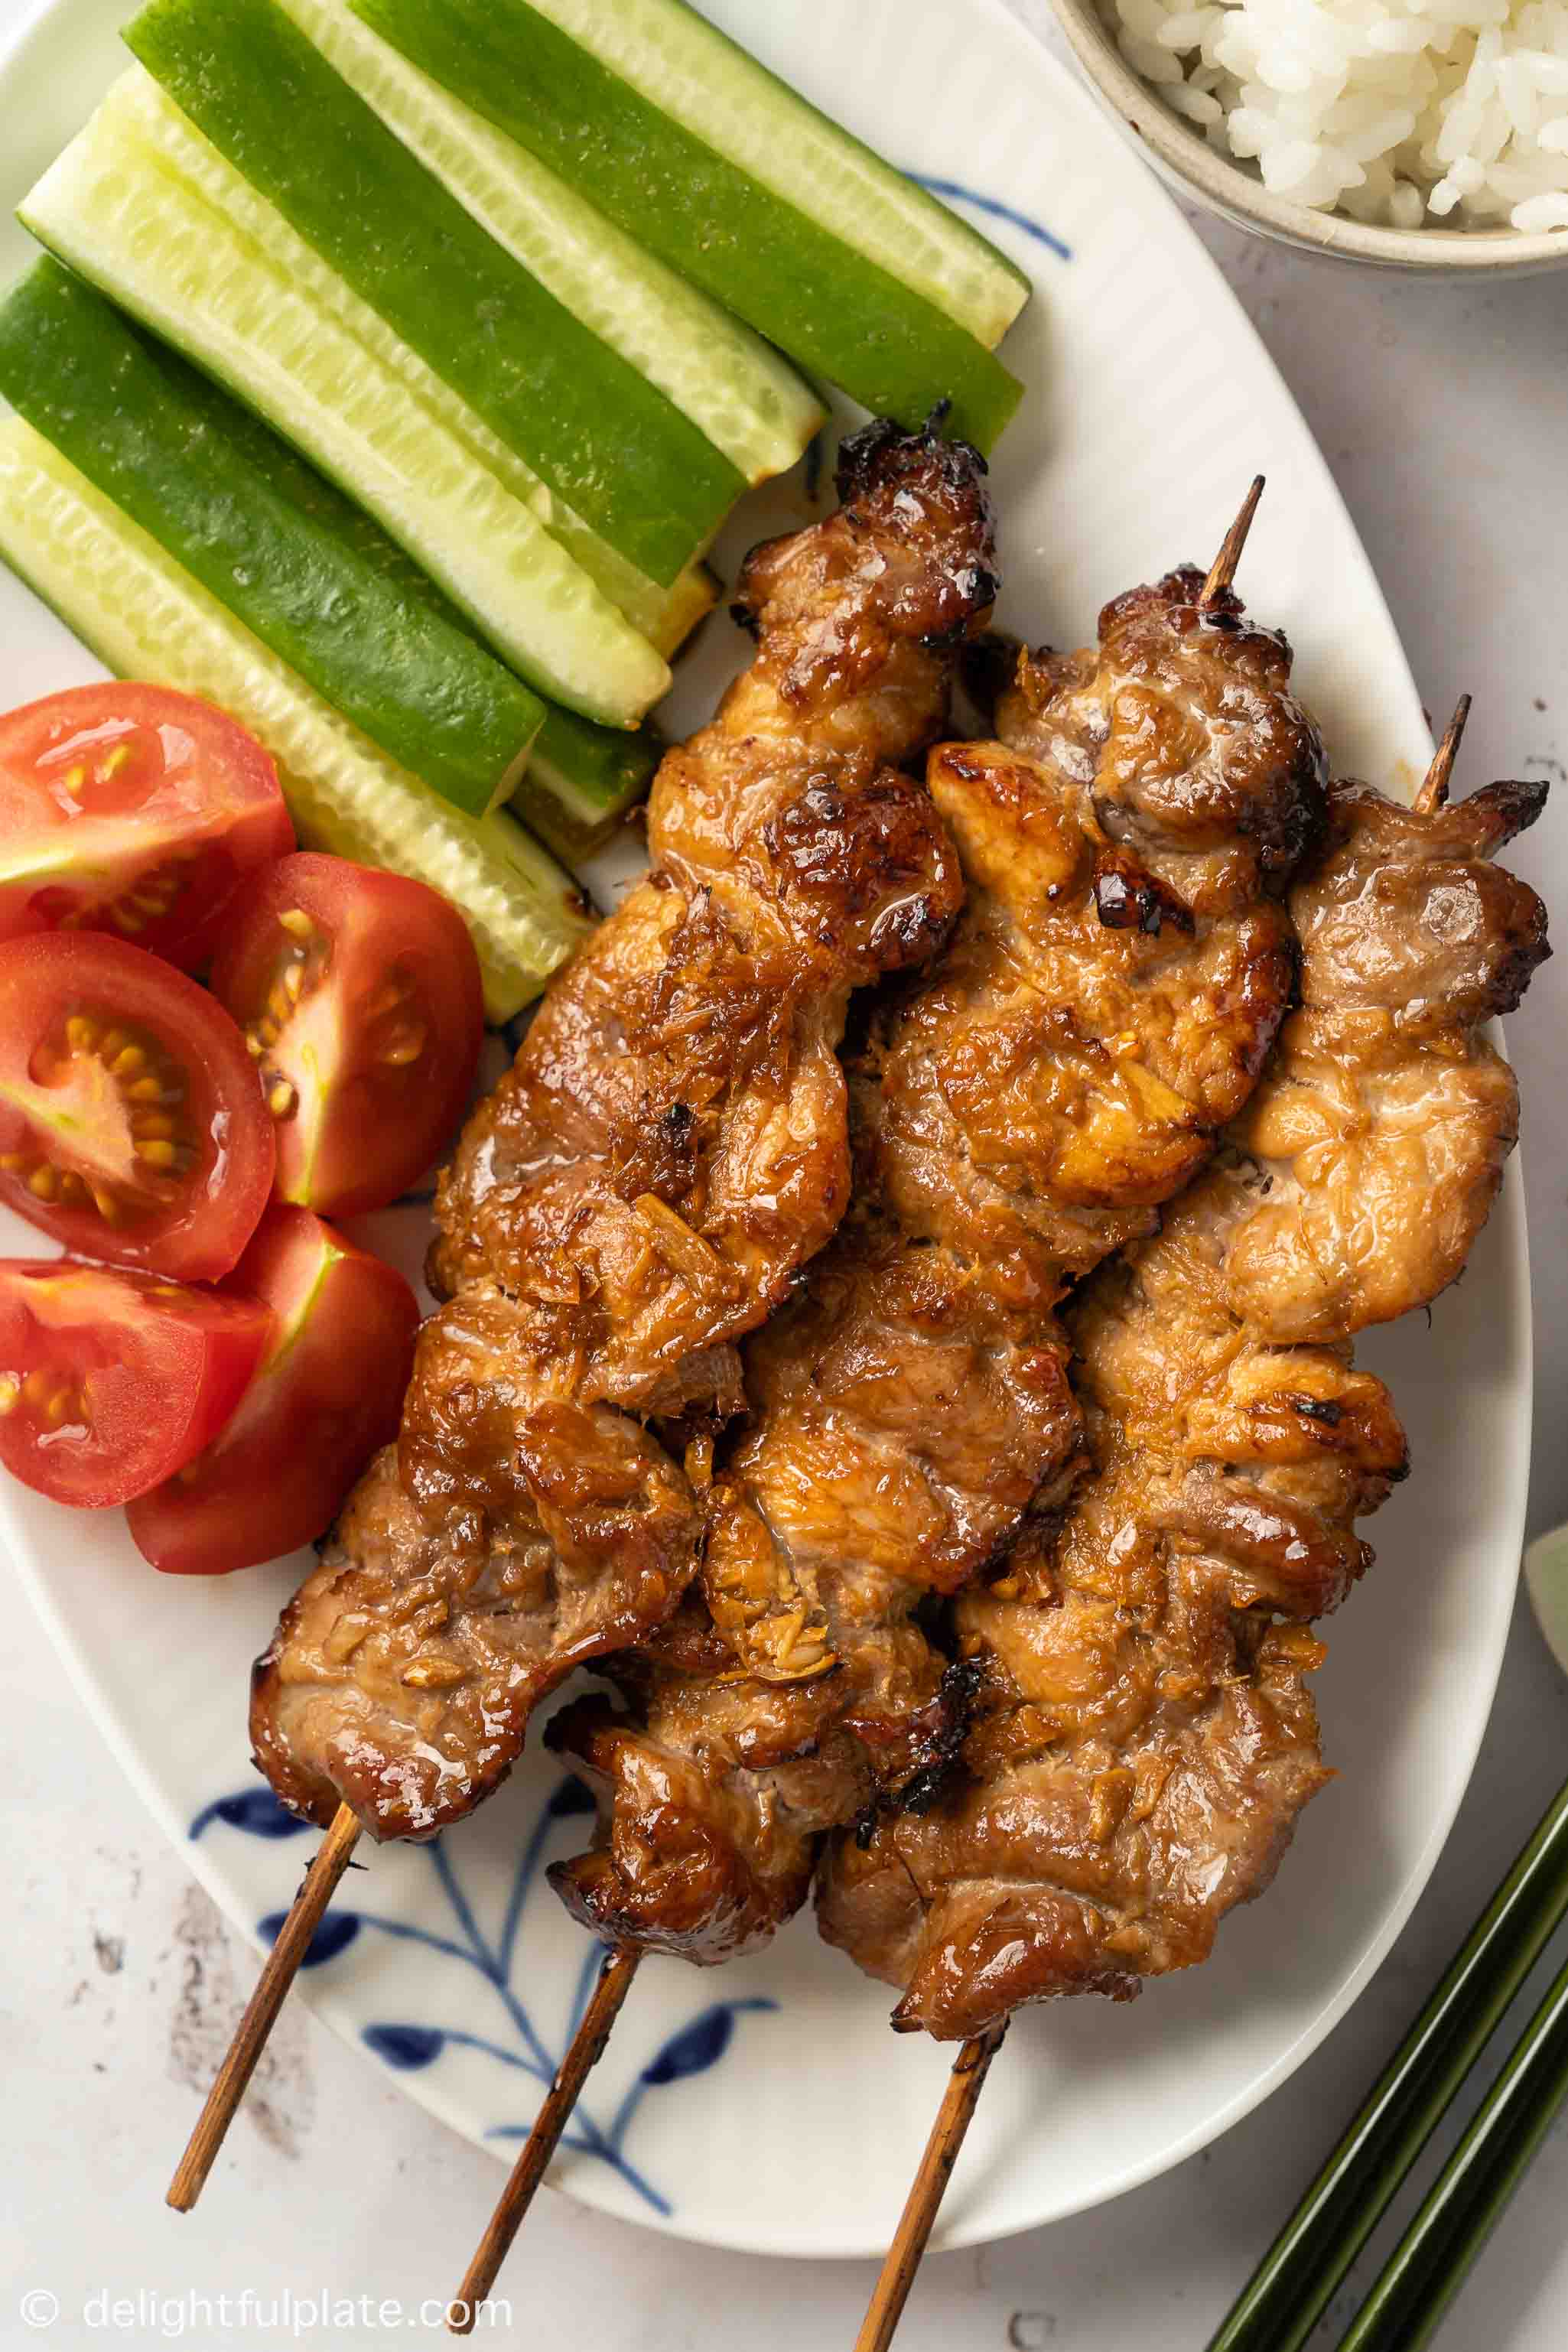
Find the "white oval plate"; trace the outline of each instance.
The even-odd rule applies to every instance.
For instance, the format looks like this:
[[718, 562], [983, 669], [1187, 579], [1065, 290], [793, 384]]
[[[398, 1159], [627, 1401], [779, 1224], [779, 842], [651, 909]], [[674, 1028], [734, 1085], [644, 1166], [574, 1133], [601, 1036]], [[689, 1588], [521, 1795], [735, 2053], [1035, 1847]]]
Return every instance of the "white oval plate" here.
[[[1374, 579], [1321, 457], [1241, 311], [1168, 199], [1058, 66], [991, 0], [845, 0], [808, 9], [718, 0], [712, 13], [782, 73], [901, 164], [986, 199], [986, 226], [1035, 276], [1038, 295], [1005, 352], [1029, 390], [995, 474], [1007, 583], [1003, 618], [1032, 637], [1079, 643], [1107, 595], [1181, 559], [1209, 557], [1254, 470], [1270, 478], [1240, 583], [1259, 614], [1288, 629], [1340, 767], [1406, 789], [1429, 748], [1418, 700]], [[1528, 1295], [1520, 1195], [1510, 1185], [1463, 1288], [1366, 1357], [1392, 1377], [1414, 1441], [1418, 1474], [1378, 1521], [1379, 1566], [1331, 1632], [1320, 1693], [1328, 1753], [1342, 1776], [1312, 1807], [1274, 1892], [1228, 1925], [1208, 1968], [1150, 1988], [1131, 2011], [1085, 2001], [1023, 2017], [993, 2077], [942, 2217], [938, 2243], [958, 2246], [1043, 2222], [1111, 2197], [1191, 2154], [1278, 2085], [1342, 2016], [1391, 1944], [1433, 1867], [1468, 1776], [1494, 1688], [1519, 1559], [1528, 1449]], [[816, 1943], [807, 1918], [762, 1957], [710, 1977], [662, 1960], [645, 1968], [555, 2179], [584, 2202], [703, 2242], [775, 2253], [863, 2255], [884, 2246], [952, 2054], [887, 2032], [888, 1996]], [[443, 2121], [508, 2156], [568, 2034], [595, 1953], [542, 1882], [542, 1861], [574, 1850], [585, 1823], [550, 1809], [559, 1773], [534, 1748], [509, 1787], [439, 1851], [377, 1851], [347, 1884], [332, 1949], [302, 1977], [297, 1995], [387, 2065]], [[243, 1931], [288, 1904], [309, 1848], [279, 1826], [247, 1759], [245, 1677], [301, 1561], [210, 1584], [159, 1579], [138, 1560], [118, 1515], [72, 1516], [7, 1485], [0, 1526], [94, 1716], [191, 1866]], [[72, 132], [117, 68], [123, 0], [56, 0], [0, 69], [5, 212]], [[0, 708], [98, 673], [65, 630], [0, 573]], [[740, 647], [719, 624], [681, 687], [678, 718], [694, 721]], [[721, 557], [790, 519], [789, 494], [749, 503]], [[0, 234], [5, 274], [24, 259], [26, 241], [9, 223]]]

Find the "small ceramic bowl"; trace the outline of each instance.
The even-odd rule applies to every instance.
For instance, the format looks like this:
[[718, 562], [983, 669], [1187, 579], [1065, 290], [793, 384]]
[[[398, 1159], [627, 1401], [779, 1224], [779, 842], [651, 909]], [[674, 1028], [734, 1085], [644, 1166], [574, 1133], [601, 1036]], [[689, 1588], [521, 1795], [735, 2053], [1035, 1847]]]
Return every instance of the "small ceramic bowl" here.
[[1197, 128], [1178, 116], [1123, 59], [1097, 0], [1052, 0], [1064, 32], [1091, 84], [1115, 117], [1134, 131], [1155, 167], [1179, 194], [1195, 197], [1238, 226], [1299, 249], [1392, 269], [1455, 276], [1474, 274], [1524, 275], [1568, 266], [1568, 231], [1525, 233], [1507, 227], [1462, 230], [1432, 226], [1411, 231], [1360, 222], [1278, 197], [1267, 189], [1253, 166], [1218, 153]]

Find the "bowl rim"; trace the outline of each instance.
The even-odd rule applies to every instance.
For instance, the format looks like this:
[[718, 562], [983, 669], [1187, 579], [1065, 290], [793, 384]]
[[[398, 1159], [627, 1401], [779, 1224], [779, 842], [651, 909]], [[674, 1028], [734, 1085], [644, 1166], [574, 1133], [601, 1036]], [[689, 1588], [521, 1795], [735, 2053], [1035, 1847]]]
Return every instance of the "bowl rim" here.
[[1100, 98], [1148, 150], [1166, 173], [1227, 217], [1318, 253], [1414, 270], [1525, 272], [1568, 264], [1568, 231], [1521, 232], [1511, 227], [1407, 230], [1358, 221], [1276, 196], [1240, 163], [1220, 155], [1201, 133], [1163, 102], [1157, 87], [1142, 79], [1121, 56], [1096, 0], [1052, 0], [1053, 8], [1072, 49]]

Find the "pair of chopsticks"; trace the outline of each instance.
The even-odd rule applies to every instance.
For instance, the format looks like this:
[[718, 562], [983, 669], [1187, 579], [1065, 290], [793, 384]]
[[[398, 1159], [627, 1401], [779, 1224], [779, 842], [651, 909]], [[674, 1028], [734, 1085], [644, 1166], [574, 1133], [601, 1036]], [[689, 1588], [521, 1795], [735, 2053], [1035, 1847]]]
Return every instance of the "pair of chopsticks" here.
[[[1406, 2038], [1207, 2347], [1207, 2352], [1299, 2352], [1368, 2241], [1568, 1910], [1568, 1789], [1565, 1783], [1413, 2025]], [[1340, 2352], [1420, 2352], [1461, 2286], [1568, 2093], [1568, 1967], [1563, 1967], [1341, 2341]]]

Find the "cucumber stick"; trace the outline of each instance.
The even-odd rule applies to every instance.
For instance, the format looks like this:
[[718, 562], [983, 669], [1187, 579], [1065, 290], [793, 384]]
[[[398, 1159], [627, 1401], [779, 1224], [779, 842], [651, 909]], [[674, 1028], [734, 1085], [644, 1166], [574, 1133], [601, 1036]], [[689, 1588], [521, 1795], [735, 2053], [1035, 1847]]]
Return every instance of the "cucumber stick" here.
[[668, 586], [707, 544], [746, 485], [742, 473], [660, 392], [505, 252], [349, 85], [274, 0], [152, 0], [123, 31], [131, 50], [220, 153], [419, 355], [602, 536], [659, 584]]
[[521, 820], [570, 864], [581, 859], [603, 844], [629, 806], [647, 793], [663, 749], [652, 729], [622, 734], [593, 727], [574, 714], [552, 706], [532, 746], [527, 769], [512, 796], [512, 803]]
[[631, 725], [668, 684], [668, 668], [525, 502], [487, 463], [434, 377], [406, 351], [137, 71], [114, 87], [97, 114], [24, 200], [19, 215], [39, 240], [246, 400], [371, 510], [521, 672], [545, 693], [609, 724]]
[[427, 170], [445, 184], [487, 232], [588, 329], [668, 397], [753, 485], [797, 461], [826, 415], [815, 392], [771, 345], [626, 236], [536, 158], [421, 73], [355, 16], [347, 0], [279, 0], [287, 14]]
[[151, 151], [171, 174], [225, 216], [239, 235], [262, 250], [300, 294], [327, 312], [466, 447], [483, 468], [522, 503], [640, 633], [666, 651], [673, 608], [689, 595], [693, 566], [668, 590], [657, 584], [593, 530], [353, 289], [208, 142], [141, 68], [133, 66], [112, 89], [100, 110], [106, 145], [124, 138]]
[[818, 221], [992, 348], [1029, 299], [1029, 279], [994, 245], [808, 102], [683, 0], [532, 0], [540, 14], [667, 115], [787, 203]]
[[675, 0], [352, 0], [357, 15], [427, 75], [542, 161], [622, 228], [811, 370], [874, 410], [918, 425], [939, 399], [952, 402], [952, 428], [988, 448], [1013, 412], [1022, 389], [988, 348], [1026, 299], [1026, 282], [984, 240], [886, 167]]
[[258, 420], [186, 365], [150, 341], [85, 281], [44, 259], [0, 302], [0, 391], [56, 447], [292, 667], [392, 757], [466, 813], [480, 816], [514, 789], [547, 706], [471, 635], [425, 598], [408, 593], [277, 485], [278, 459], [306, 474]]
[[[659, 754], [651, 731], [605, 730], [537, 698], [489, 654], [478, 632], [372, 518], [301, 460], [266, 425], [162, 345], [155, 345], [83, 280], [45, 258], [0, 301], [0, 390], [40, 433], [287, 663], [395, 761], [468, 814], [483, 814], [504, 794], [550, 845], [569, 858], [591, 852], [648, 781]], [[539, 772], [522, 774], [531, 742], [540, 742]]]
[[300, 835], [310, 845], [413, 876], [440, 889], [462, 912], [476, 940], [490, 1018], [504, 1021], [531, 999], [585, 933], [566, 877], [550, 856], [504, 813], [472, 821], [447, 806], [376, 749], [21, 418], [0, 421], [0, 552], [110, 667], [121, 675], [161, 681], [209, 698], [243, 718], [277, 760]]

